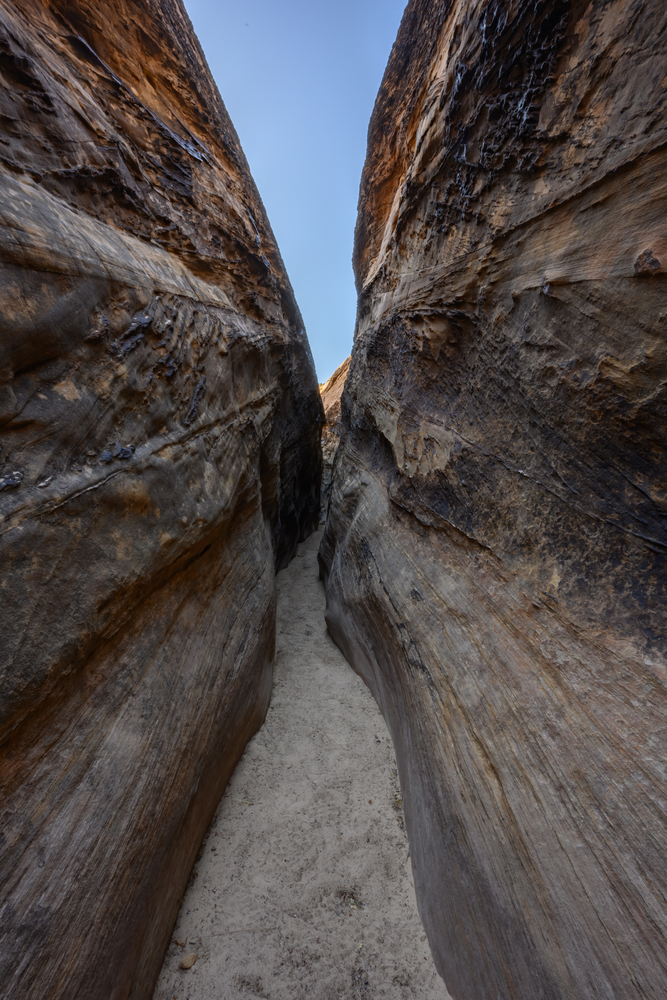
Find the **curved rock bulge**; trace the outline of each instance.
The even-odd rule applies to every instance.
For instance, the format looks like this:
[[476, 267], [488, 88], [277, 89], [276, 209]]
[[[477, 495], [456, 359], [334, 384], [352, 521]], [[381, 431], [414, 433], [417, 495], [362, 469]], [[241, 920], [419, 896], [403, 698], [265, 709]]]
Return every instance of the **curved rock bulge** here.
[[667, 973], [664, 844], [665, 650], [665, 417], [664, 140], [665, 11], [659, 4], [584, 4], [409, 3], [373, 113], [353, 256], [360, 299], [355, 343], [342, 404], [341, 433], [321, 561], [326, 578], [329, 628], [348, 658], [371, 685], [387, 719], [397, 748], [420, 910], [440, 972], [455, 998], [660, 998]]
[[322, 409], [303, 323], [246, 161], [181, 3], [176, 0], [134, 3], [34, 2], [0, 3], [0, 112], [4, 120], [0, 157], [0, 352], [0, 553], [2, 880], [0, 915], [3, 997], [150, 997], [196, 851], [233, 768], [268, 707], [275, 631], [275, 575], [318, 522]]

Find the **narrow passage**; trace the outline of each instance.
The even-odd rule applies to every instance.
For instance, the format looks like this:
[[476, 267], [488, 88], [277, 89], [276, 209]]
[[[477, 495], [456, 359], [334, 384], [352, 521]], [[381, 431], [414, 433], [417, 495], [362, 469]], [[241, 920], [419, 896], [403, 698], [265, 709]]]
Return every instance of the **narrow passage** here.
[[[265, 725], [249, 744], [211, 824], [190, 882], [153, 1000], [230, 1000], [246, 995], [282, 1000], [331, 1000], [385, 997], [389, 1000], [448, 1000], [447, 989], [436, 974], [416, 906], [395, 761], [389, 734], [374, 699], [331, 640], [324, 622], [325, 597], [316, 566], [319, 532], [301, 545], [297, 556], [278, 578], [278, 625], [273, 697]], [[184, 956], [198, 954], [190, 970], [179, 968]]]

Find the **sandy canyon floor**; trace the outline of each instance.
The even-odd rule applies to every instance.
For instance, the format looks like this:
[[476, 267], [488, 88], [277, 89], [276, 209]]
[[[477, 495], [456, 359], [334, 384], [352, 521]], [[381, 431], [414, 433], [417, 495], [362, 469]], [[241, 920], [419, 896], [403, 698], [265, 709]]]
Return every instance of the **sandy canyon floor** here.
[[[351, 1000], [355, 998], [447, 1000], [448, 993], [436, 973], [416, 907], [396, 766], [389, 734], [373, 698], [327, 634], [324, 618], [325, 597], [316, 566], [319, 532], [299, 548], [298, 555], [278, 577], [278, 624], [273, 697], [265, 725], [249, 744], [223, 798], [206, 837], [187, 890], [153, 1000], [228, 1000], [246, 995], [282, 1000]], [[184, 957], [198, 956], [189, 970], [179, 968]]]

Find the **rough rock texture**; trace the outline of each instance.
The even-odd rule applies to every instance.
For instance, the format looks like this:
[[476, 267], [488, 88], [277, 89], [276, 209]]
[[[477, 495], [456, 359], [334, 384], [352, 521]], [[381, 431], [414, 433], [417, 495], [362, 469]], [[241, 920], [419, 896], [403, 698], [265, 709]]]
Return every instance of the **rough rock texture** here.
[[340, 435], [341, 399], [349, 369], [350, 358], [348, 357], [335, 371], [331, 377], [319, 387], [325, 414], [325, 424], [322, 430], [321, 442], [322, 446], [323, 462], [320, 503], [320, 514], [322, 521], [326, 519], [327, 511], [330, 498], [333, 467]]
[[342, 433], [321, 560], [327, 578], [328, 628], [377, 696], [396, 743], [420, 909], [439, 969], [454, 1000], [659, 1000], [667, 983], [666, 744], [667, 346], [667, 9], [662, 1], [496, 2], [414, 0], [408, 6], [375, 107], [362, 183], [354, 260], [360, 297], [355, 345], [342, 405]]
[[242, 150], [179, 0], [55, 0], [49, 3], [0, 1], [0, 181], [1, 349], [0, 372], [0, 781], [0, 979], [3, 998], [137, 998], [150, 996], [194, 857], [232, 769], [266, 712], [274, 642], [275, 574], [318, 521], [321, 410], [312, 360], [293, 295]]

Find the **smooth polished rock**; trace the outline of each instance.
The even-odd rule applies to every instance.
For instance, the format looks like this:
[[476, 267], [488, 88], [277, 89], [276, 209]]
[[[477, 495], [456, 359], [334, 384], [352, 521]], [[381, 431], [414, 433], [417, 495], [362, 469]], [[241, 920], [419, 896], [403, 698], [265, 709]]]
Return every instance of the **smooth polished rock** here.
[[411, 0], [406, 11], [371, 120], [354, 255], [359, 295], [358, 321], [348, 380], [342, 399], [341, 434], [321, 561], [326, 581], [330, 632], [377, 697], [396, 744], [420, 910], [439, 970], [456, 1000], [660, 1000], [667, 981], [666, 751], [667, 385], [667, 215], [666, 7], [660, 2], [520, 3]]
[[193, 861], [229, 776], [267, 710], [275, 635], [275, 575], [318, 522], [322, 410], [310, 351], [287, 275], [238, 140], [180, 0], [0, 1], [0, 269], [0, 816], [0, 977], [3, 999], [150, 998]]

